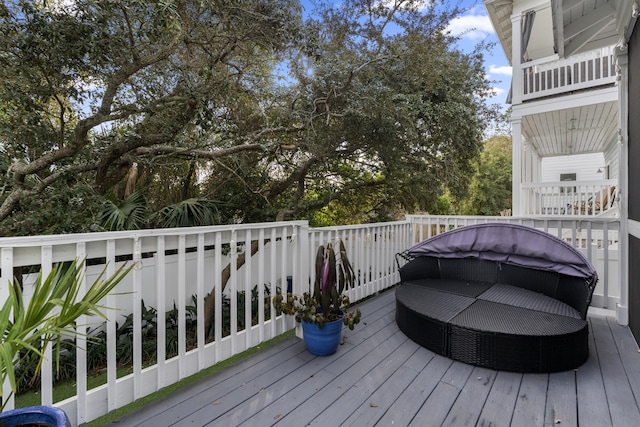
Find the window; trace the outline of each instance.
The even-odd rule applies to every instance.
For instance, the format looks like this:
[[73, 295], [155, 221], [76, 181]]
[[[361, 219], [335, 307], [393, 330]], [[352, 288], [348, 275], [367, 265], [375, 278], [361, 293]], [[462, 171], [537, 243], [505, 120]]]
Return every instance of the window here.
[[[560, 180], [561, 182], [572, 181], [576, 181], [576, 173], [566, 173], [564, 174], [560, 174]], [[571, 188], [571, 187], [560, 186], [560, 192], [562, 193], [571, 191], [575, 193], [576, 191], [576, 187]]]

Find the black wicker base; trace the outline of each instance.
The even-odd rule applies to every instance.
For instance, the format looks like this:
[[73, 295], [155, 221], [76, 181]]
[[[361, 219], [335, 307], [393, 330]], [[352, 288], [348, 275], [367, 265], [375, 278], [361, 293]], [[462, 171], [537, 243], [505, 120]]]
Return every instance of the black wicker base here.
[[400, 329], [411, 339], [438, 354], [463, 362], [496, 370], [537, 373], [565, 371], [576, 368], [588, 359], [588, 324], [574, 308], [553, 298], [515, 286], [446, 279], [422, 279], [402, 283], [396, 291], [396, 319]]

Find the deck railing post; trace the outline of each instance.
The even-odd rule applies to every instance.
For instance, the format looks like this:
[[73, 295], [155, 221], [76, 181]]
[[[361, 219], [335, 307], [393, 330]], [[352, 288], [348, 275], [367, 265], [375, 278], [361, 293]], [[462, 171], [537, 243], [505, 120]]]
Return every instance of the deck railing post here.
[[[311, 247], [312, 241], [310, 234], [310, 229], [307, 222], [298, 226], [296, 242], [294, 251], [297, 255], [298, 259], [295, 265], [297, 265], [297, 275], [294, 270], [294, 274], [292, 280], [292, 288], [293, 294], [300, 295], [305, 291], [306, 291], [309, 281], [312, 280], [310, 267], [311, 261], [316, 254], [312, 252], [313, 248]], [[296, 322], [296, 336], [302, 339], [302, 329], [300, 324]]]
[[[53, 359], [51, 346], [48, 346], [44, 352], [44, 357], [41, 369], [41, 404], [45, 406], [51, 406], [53, 403]], [[53, 248], [49, 245], [41, 246], [41, 269], [43, 281], [52, 271], [53, 261]]]
[[[14, 266], [13, 261], [13, 248], [9, 247], [4, 247], [0, 249], [0, 269], [1, 273], [0, 278], [0, 301], [6, 301], [9, 296], [9, 287], [13, 280], [13, 270]], [[2, 402], [5, 406], [5, 409], [14, 409], [15, 397], [12, 393], [11, 386], [8, 378], [2, 385]]]
[[[81, 425], [87, 422], [87, 406], [86, 402], [87, 382], [87, 340], [85, 335], [86, 331], [87, 320], [87, 316], [80, 316], [76, 322], [76, 328], [80, 329], [77, 337], [76, 358], [76, 383], [77, 405], [76, 404], [78, 425]], [[76, 246], [76, 258], [79, 260], [85, 260], [86, 256], [86, 242], [79, 242]], [[87, 281], [86, 276], [87, 267], [85, 262], [82, 266], [84, 272], [79, 289], [79, 295], [84, 296], [86, 292], [86, 285]]]

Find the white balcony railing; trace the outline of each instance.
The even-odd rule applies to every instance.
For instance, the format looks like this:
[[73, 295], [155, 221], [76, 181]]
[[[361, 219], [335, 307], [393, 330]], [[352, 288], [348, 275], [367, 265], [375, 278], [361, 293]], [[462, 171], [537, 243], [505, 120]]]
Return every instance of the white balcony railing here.
[[527, 216], [545, 216], [590, 217], [617, 216], [618, 199], [617, 180], [606, 180], [604, 181], [584, 181], [531, 183], [521, 184], [523, 207], [522, 215]]
[[522, 100], [527, 100], [615, 83], [616, 78], [615, 65], [615, 56], [613, 46], [587, 52], [564, 59], [552, 61], [540, 60], [522, 64]]
[[[76, 395], [62, 400], [54, 395], [52, 358], [50, 353], [42, 370], [40, 395], [42, 404], [59, 406], [68, 413], [74, 426], [86, 423], [278, 335], [294, 327], [294, 320], [278, 316], [268, 299], [290, 283], [294, 293], [301, 293], [314, 278], [314, 256], [318, 244], [339, 237], [344, 241], [358, 277], [356, 289], [350, 290], [352, 303], [392, 286], [399, 281], [395, 254], [432, 235], [472, 223], [498, 221], [520, 223], [545, 230], [580, 248], [596, 267], [601, 277], [591, 306], [612, 309], [620, 300], [618, 245], [619, 221], [612, 219], [550, 220], [497, 217], [464, 217], [408, 216], [406, 221], [314, 229], [302, 221], [194, 228], [11, 238], [0, 238], [0, 299], [8, 292], [8, 285], [14, 274], [21, 275], [26, 300], [34, 283], [34, 273], [40, 270], [49, 271], [54, 264], [79, 258], [87, 260], [86, 273], [88, 283], [106, 266], [112, 273], [122, 262], [136, 262], [136, 267], [115, 291], [123, 294], [110, 295], [104, 305], [118, 310], [108, 310], [109, 321], [103, 324], [100, 319], [90, 319], [81, 326], [104, 332], [106, 336], [106, 381], [101, 385], [91, 388], [87, 386], [87, 357], [82, 341], [76, 355]], [[116, 352], [117, 339], [116, 322], [121, 325], [129, 313], [133, 313], [133, 361], [129, 366], [130, 373], [119, 374]], [[143, 359], [142, 305], [157, 309], [157, 354], [152, 361]], [[215, 297], [214, 332], [205, 335], [204, 320], [205, 298], [211, 291]], [[164, 311], [174, 309], [177, 320], [177, 338], [169, 336]], [[166, 344], [175, 341], [176, 356], [167, 355]], [[186, 327], [188, 321], [196, 323], [195, 340]], [[248, 296], [253, 293], [260, 303], [253, 304]], [[7, 401], [6, 410], [15, 405], [12, 398]], [[251, 246], [253, 254], [240, 261]], [[228, 324], [222, 325], [225, 310], [228, 314]], [[223, 290], [224, 269], [229, 280]]]

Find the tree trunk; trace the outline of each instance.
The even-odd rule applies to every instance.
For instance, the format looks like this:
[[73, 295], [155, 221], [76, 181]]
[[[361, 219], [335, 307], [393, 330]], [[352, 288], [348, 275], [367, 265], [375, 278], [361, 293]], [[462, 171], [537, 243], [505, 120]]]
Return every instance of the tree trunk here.
[[[205, 335], [208, 333], [215, 319], [215, 285], [204, 299], [204, 319]], [[231, 274], [231, 262], [222, 270], [221, 277], [221, 294], [223, 293], [230, 278]], [[246, 250], [237, 257], [236, 270], [240, 269], [246, 262]], [[253, 256], [258, 250], [258, 240], [253, 240], [251, 243], [250, 252], [250, 256]], [[264, 243], [267, 244], [271, 240], [265, 238]], [[250, 294], [244, 297], [250, 298]], [[244, 327], [249, 328], [249, 324]]]
[[18, 286], [22, 290], [24, 290], [23, 285], [23, 276], [22, 267], [14, 267], [13, 270], [13, 282], [14, 286]]

